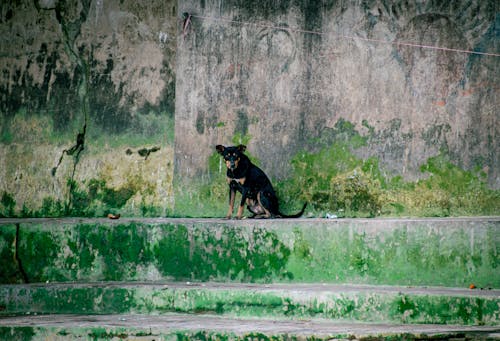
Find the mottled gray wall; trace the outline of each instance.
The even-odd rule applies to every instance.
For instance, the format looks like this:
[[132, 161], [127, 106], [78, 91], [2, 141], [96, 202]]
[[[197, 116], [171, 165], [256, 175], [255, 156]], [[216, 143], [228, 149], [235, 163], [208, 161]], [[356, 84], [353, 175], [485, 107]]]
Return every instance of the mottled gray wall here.
[[[5, 212], [0, 207], [0, 215], [95, 215], [100, 215], [110, 211], [139, 215], [147, 210], [151, 215], [164, 214], [172, 204], [173, 144], [173, 132], [175, 85], [176, 16], [177, 0], [159, 0], [143, 2], [124, 0], [81, 0], [77, 1], [47, 0], [20, 0], [0, 2], [0, 196], [3, 202], [13, 206], [14, 212]], [[76, 144], [79, 133], [83, 144], [71, 153], [67, 151]], [[155, 152], [148, 156], [138, 154], [138, 150], [149, 150], [155, 148]]]
[[279, 0], [275, 1], [192, 0], [179, 2], [179, 17], [186, 11], [193, 16], [186, 30], [179, 24], [177, 51], [175, 174], [180, 178], [211, 175], [207, 173], [207, 161], [217, 143], [230, 144], [234, 136], [250, 136], [249, 151], [259, 159], [263, 168], [273, 177], [286, 178], [290, 158], [301, 150], [316, 151], [314, 140], [324, 135], [341, 118], [353, 123], [358, 131], [368, 137], [368, 146], [355, 151], [361, 156], [378, 156], [385, 168], [412, 180], [419, 176], [419, 167], [430, 157], [442, 152], [449, 153], [459, 166], [469, 169], [478, 165], [488, 173], [490, 182], [494, 187], [500, 187], [498, 134], [500, 57], [397, 45], [393, 42], [405, 42], [465, 50], [500, 53], [500, 23], [499, 4], [497, 0], [474, 1], [333, 1]]
[[[381, 1], [334, 1], [276, 0], [272, 1], [202, 0], [173, 1], [83, 0], [72, 2], [57, 0], [21, 0], [0, 2], [0, 215], [100, 215], [110, 210], [132, 215], [165, 215], [173, 205], [174, 113], [175, 108], [175, 160], [177, 179], [212, 178], [207, 165], [217, 143], [248, 142], [249, 152], [260, 160], [261, 166], [275, 179], [289, 176], [290, 159], [300, 151], [315, 152], [324, 147], [340, 118], [351, 122], [368, 140], [368, 145], [354, 151], [361, 157], [378, 156], [386, 169], [411, 179], [420, 176], [419, 167], [429, 157], [445, 151], [464, 169], [479, 166], [489, 174], [490, 184], [500, 189], [498, 131], [500, 57], [410, 47], [392, 44], [399, 41], [500, 54], [500, 13], [498, 0], [482, 0], [397, 2]], [[65, 153], [75, 144], [82, 133], [85, 147], [71, 154]], [[181, 18], [184, 11], [194, 15], [185, 30]]]

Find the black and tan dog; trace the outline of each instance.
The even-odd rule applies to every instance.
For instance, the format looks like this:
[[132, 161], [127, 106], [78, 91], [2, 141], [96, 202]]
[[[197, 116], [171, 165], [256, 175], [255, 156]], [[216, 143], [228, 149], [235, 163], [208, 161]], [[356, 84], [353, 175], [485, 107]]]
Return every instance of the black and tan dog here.
[[226, 218], [230, 219], [233, 213], [236, 191], [240, 192], [242, 196], [241, 201], [236, 218], [241, 220], [245, 203], [246, 203], [249, 210], [254, 215], [250, 218], [297, 218], [302, 215], [307, 205], [306, 203], [298, 214], [290, 215], [286, 215], [280, 212], [277, 197], [269, 179], [263, 171], [252, 163], [244, 153], [247, 147], [243, 145], [226, 147], [218, 144], [216, 147], [217, 152], [223, 156], [227, 167], [227, 181], [229, 185], [229, 207]]

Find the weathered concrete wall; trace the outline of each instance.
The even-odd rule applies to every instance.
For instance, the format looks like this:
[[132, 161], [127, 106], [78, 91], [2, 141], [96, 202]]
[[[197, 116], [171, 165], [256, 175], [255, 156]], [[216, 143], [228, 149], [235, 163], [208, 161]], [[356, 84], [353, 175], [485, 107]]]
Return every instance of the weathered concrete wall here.
[[199, 314], [171, 314], [156, 316], [118, 315], [80, 315], [63, 314], [59, 315], [20, 316], [3, 318], [0, 328], [0, 337], [7, 340], [39, 341], [54, 340], [63, 341], [84, 340], [136, 340], [145, 341], [192, 340], [192, 339], [209, 341], [224, 340], [244, 341], [251, 340], [272, 341], [307, 340], [327, 341], [332, 340], [370, 340], [374, 341], [411, 340], [432, 341], [436, 339], [478, 341], [498, 339], [498, 327], [478, 326], [431, 325], [401, 325], [350, 323], [308, 320], [298, 320], [290, 321], [262, 319], [235, 319]]
[[114, 283], [51, 283], [28, 285], [0, 285], [0, 317], [5, 316], [29, 314], [59, 314], [98, 315], [109, 314], [146, 314], [153, 315], [169, 313], [205, 314], [243, 318], [254, 318], [307, 320], [320, 318], [326, 320], [389, 323], [420, 323], [474, 325], [500, 325], [499, 290], [472, 291], [468, 289], [384, 287], [370, 286], [315, 284], [280, 284], [260, 285], [256, 284], [182, 283], [166, 282], [152, 283], [116, 282]]
[[[454, 48], [498, 53], [498, 4], [495, 0], [442, 2], [326, 1], [149, 1], [145, 4], [127, 0], [36, 1], [24, 0], [0, 4], [0, 216], [101, 216], [110, 212], [133, 216], [216, 216], [224, 214], [227, 197], [221, 161], [213, 156], [215, 143], [247, 143], [250, 152], [274, 181], [291, 176], [293, 156], [318, 153], [341, 139], [359, 159], [379, 158], [384, 175], [400, 174], [410, 180], [423, 176], [418, 169], [428, 158], [441, 152], [461, 168], [484, 171], [491, 186], [499, 188], [498, 163], [498, 91], [499, 57], [401, 46], [390, 42], [403, 41]], [[467, 174], [456, 182], [461, 194], [470, 192], [469, 198], [430, 187], [428, 196], [403, 193], [400, 197], [423, 198], [423, 209], [411, 211], [412, 204], [396, 199], [384, 200], [385, 206], [395, 205], [399, 210], [384, 209], [383, 204], [371, 204], [369, 215], [387, 214], [426, 215], [498, 214], [499, 194], [482, 193], [482, 178], [472, 184]], [[319, 174], [304, 170], [307, 176], [325, 181], [317, 186], [298, 181], [279, 199], [286, 202], [307, 200], [314, 216], [345, 208], [328, 204], [338, 195], [331, 190], [335, 174], [328, 164]], [[174, 108], [175, 112], [175, 171], [178, 187], [174, 205]], [[193, 14], [188, 22], [181, 21], [184, 11]], [[312, 164], [309, 159], [299, 160], [299, 166]], [[310, 191], [297, 197], [303, 187]]]
[[498, 0], [479, 1], [465, 0], [448, 2], [436, 1], [300, 1], [208, 1], [190, 0], [179, 3], [179, 13], [187, 12], [192, 15], [189, 26], [178, 36], [176, 100], [176, 173], [179, 179], [214, 176], [208, 169], [208, 159], [217, 144], [247, 142], [250, 153], [258, 157], [262, 166], [272, 177], [281, 179], [290, 175], [290, 158], [302, 151], [315, 152], [327, 146], [332, 137], [335, 125], [341, 118], [352, 123], [356, 130], [369, 139], [367, 145], [355, 151], [360, 157], [377, 156], [387, 170], [411, 179], [420, 177], [419, 167], [430, 157], [442, 153], [449, 154], [456, 164], [467, 169], [480, 167], [488, 174], [490, 185], [500, 188], [498, 135], [500, 126], [499, 119], [498, 75], [500, 71], [500, 57], [398, 45], [393, 42], [403, 42], [482, 52], [500, 53], [498, 26], [500, 18]]
[[298, 220], [240, 221], [174, 219], [123, 221], [69, 219], [4, 222], [0, 227], [0, 254], [4, 262], [0, 268], [0, 283], [37, 282], [153, 280], [240, 282], [274, 283], [279, 282], [306, 283], [341, 283], [442, 286], [468, 288], [472, 282], [479, 288], [500, 288], [499, 260], [500, 234], [498, 218], [470, 219], [446, 219], [396, 220], [382, 219], [350, 220], [302, 219]]
[[0, 192], [3, 206], [1, 215], [49, 216], [70, 215], [102, 215], [108, 212], [118, 212], [131, 215], [164, 215], [172, 207], [173, 141], [173, 122], [175, 89], [176, 1], [150, 1], [146, 2], [105, 0], [84, 0], [76, 2], [26, 0], [1, 2], [0, 9]]

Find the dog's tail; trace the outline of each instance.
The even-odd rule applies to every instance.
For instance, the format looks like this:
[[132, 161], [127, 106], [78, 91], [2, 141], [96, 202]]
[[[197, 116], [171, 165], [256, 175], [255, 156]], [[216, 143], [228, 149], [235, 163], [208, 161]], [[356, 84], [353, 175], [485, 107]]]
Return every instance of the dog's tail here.
[[301, 210], [301, 211], [295, 214], [289, 215], [284, 214], [280, 212], [279, 218], [298, 218], [302, 216], [307, 206], [307, 202], [306, 204], [305, 202]]

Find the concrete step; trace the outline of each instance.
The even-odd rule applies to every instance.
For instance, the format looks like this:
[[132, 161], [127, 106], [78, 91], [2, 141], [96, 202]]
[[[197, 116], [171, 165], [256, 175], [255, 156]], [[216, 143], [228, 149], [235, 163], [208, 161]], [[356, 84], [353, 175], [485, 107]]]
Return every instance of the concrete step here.
[[83, 281], [154, 281], [163, 280], [276, 283], [281, 282], [295, 283], [310, 282], [374, 284], [378, 285], [468, 287], [471, 283], [483, 288], [500, 288], [500, 259], [499, 255], [500, 235], [500, 217], [475, 217], [471, 218], [426, 219], [276, 219], [272, 220], [162, 219], [0, 219], [0, 253], [5, 261], [0, 272], [0, 283]]
[[237, 319], [217, 316], [180, 314], [166, 314], [158, 316], [144, 315], [48, 315], [0, 317], [0, 340], [60, 340], [58, 341], [81, 339], [96, 340], [140, 340], [144, 341], [179, 340], [349, 340], [500, 340], [500, 327], [439, 325], [406, 325], [333, 322], [322, 320]]
[[0, 315], [67, 314], [146, 314], [157, 315], [167, 313], [209, 314], [239, 318], [326, 319], [334, 321], [349, 321], [403, 324], [447, 324], [500, 326], [500, 290], [488, 290], [429, 287], [406, 287], [359, 285], [309, 284], [263, 284], [213, 283], [145, 283], [110, 282], [106, 283], [53, 283], [22, 285], [0, 285]]

